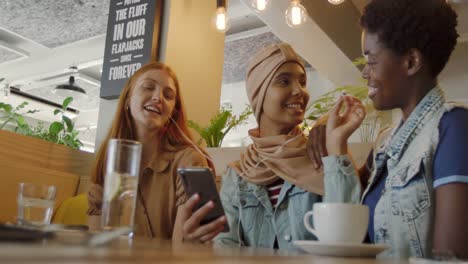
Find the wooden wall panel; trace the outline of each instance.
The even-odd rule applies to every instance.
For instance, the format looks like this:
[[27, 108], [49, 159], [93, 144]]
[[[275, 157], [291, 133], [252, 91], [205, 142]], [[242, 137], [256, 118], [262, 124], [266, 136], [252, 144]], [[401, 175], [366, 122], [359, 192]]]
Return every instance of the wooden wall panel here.
[[75, 195], [77, 192], [80, 179], [85, 182], [89, 177], [90, 170], [94, 160], [94, 154], [72, 149], [65, 146], [56, 144], [6, 131], [0, 130], [0, 192], [2, 195], [2, 200], [0, 203], [0, 222], [9, 221], [15, 221], [17, 212], [17, 203], [16, 198], [19, 182], [28, 182], [52, 184], [57, 185], [57, 194], [56, 207], [66, 198]]

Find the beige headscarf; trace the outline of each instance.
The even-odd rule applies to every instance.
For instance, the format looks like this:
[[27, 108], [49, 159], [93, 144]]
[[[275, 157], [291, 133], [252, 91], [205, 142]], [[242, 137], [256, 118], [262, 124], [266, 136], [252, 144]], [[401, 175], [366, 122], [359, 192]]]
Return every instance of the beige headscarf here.
[[[323, 171], [315, 169], [307, 154], [306, 146], [307, 140], [302, 134], [301, 130], [297, 127], [285, 135], [281, 135], [266, 137], [260, 137], [259, 129], [255, 128], [248, 132], [254, 144], [249, 145], [245, 153], [241, 154], [240, 160], [230, 164], [231, 167], [235, 169], [237, 173], [247, 181], [256, 184], [263, 185], [267, 185], [276, 181], [281, 178], [307, 191], [323, 195]], [[252, 107], [258, 124], [260, 124], [260, 117], [263, 110], [263, 104], [265, 96], [275, 73], [284, 63], [291, 62], [297, 63], [304, 69], [301, 59], [288, 44], [282, 43], [264, 48], [255, 55], [249, 67], [246, 82], [246, 88], [249, 100]]]

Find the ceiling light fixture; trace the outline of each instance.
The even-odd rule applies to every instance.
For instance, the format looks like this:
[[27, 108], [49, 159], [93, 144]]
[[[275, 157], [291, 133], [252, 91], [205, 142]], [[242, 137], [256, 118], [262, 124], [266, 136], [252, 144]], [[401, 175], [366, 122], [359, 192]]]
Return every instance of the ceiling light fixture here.
[[57, 85], [53, 91], [53, 93], [61, 96], [68, 97], [68, 96], [77, 97], [87, 98], [87, 95], [86, 90], [80, 87], [75, 84], [75, 79], [74, 74], [78, 73], [78, 68], [75, 66], [73, 66], [69, 68], [71, 72], [68, 83], [64, 84]]
[[336, 5], [338, 5], [344, 2], [346, 0], [328, 0], [329, 3]]
[[261, 12], [266, 10], [269, 5], [269, 1], [271, 0], [250, 0], [250, 3], [252, 7], [253, 7], [256, 12]]
[[287, 24], [292, 28], [297, 28], [299, 27], [306, 22], [308, 15], [306, 9], [300, 4], [300, 0], [291, 0], [290, 4], [285, 13], [285, 16]]
[[225, 0], [217, 0], [217, 7], [214, 19], [214, 24], [216, 28], [219, 32], [224, 33], [228, 31], [230, 27], [230, 22], [227, 15], [226, 2]]

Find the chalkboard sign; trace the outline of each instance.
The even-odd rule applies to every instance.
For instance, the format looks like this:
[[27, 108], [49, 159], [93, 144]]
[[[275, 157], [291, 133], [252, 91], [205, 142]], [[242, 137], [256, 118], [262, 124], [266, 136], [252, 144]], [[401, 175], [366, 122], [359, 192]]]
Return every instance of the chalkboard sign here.
[[[162, 0], [111, 0], [107, 29], [106, 41], [104, 55], [103, 69], [101, 79], [101, 84], [100, 97], [106, 99], [113, 99], [118, 98], [128, 78], [143, 65], [151, 60], [151, 56], [153, 44], [153, 36], [155, 21], [155, 17], [160, 20], [160, 16], [156, 17], [157, 9], [162, 7], [156, 2]], [[158, 27], [155, 32], [160, 32]], [[159, 26], [159, 22], [155, 24]]]

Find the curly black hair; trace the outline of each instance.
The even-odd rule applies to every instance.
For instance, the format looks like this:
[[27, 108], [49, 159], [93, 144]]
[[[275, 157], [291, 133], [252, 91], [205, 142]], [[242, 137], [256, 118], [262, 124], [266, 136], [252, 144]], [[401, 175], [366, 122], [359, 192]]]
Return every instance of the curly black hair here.
[[431, 74], [434, 78], [443, 70], [451, 54], [454, 49], [459, 35], [456, 30], [457, 22], [457, 14], [445, 0], [372, 0], [365, 8], [360, 21], [362, 27], [371, 34], [378, 34], [379, 40], [384, 46], [401, 55], [412, 49], [418, 49], [429, 63]]

